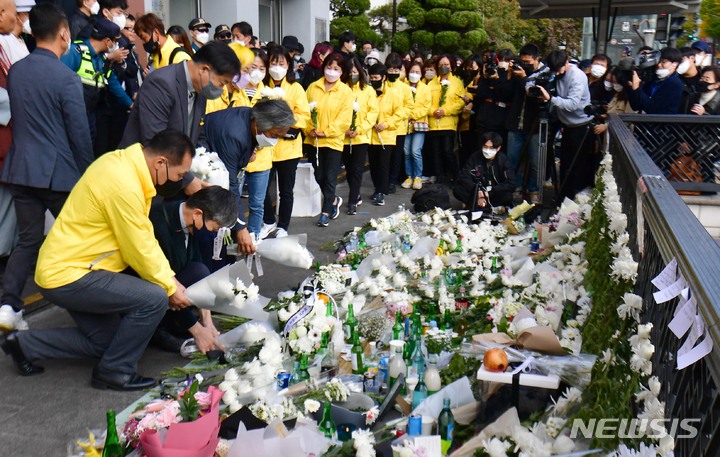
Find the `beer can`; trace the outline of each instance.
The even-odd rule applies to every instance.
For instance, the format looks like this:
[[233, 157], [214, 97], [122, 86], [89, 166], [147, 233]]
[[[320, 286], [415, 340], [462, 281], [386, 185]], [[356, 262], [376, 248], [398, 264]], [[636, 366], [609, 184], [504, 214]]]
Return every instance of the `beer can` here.
[[281, 370], [277, 375], [277, 388], [278, 390], [282, 390], [289, 387], [290, 380], [291, 378], [291, 374], [285, 370]]
[[369, 372], [364, 373], [363, 378], [364, 382], [363, 383], [363, 391], [367, 392], [372, 390], [375, 384], [376, 376], [377, 375], [373, 372], [367, 371]]
[[530, 247], [531, 252], [538, 252], [540, 248], [540, 244], [539, 241], [532, 241]]
[[409, 416], [408, 425], [408, 435], [413, 436], [420, 436], [422, 433], [422, 416], [418, 414], [413, 414]]

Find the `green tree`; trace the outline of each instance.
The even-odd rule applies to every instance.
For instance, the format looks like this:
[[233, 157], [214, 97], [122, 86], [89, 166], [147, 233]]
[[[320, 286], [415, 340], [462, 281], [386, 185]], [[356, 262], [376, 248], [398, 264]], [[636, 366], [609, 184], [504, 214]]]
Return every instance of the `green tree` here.
[[377, 49], [383, 50], [386, 44], [390, 43], [392, 36], [392, 26], [393, 8], [392, 4], [386, 4], [371, 10], [368, 14], [370, 22], [370, 27], [381, 37], [379, 42], [373, 41]]
[[488, 39], [484, 26], [483, 16], [479, 13], [479, 0], [402, 0], [398, 5], [398, 16], [406, 19], [407, 28], [396, 34], [392, 41], [393, 51], [406, 52], [416, 45], [423, 51], [436, 54], [443, 53], [455, 53], [461, 55], [467, 55], [478, 50]]
[[366, 12], [370, 7], [370, 0], [330, 0], [330, 9], [333, 13], [334, 18], [330, 24], [330, 35], [335, 40], [343, 33], [349, 30], [355, 35], [358, 43], [367, 40], [377, 43], [382, 41], [382, 37], [374, 30], [370, 26], [370, 20]]
[[702, 21], [701, 28], [701, 36], [712, 38], [720, 38], [720, 0], [703, 0], [700, 7], [700, 17]]

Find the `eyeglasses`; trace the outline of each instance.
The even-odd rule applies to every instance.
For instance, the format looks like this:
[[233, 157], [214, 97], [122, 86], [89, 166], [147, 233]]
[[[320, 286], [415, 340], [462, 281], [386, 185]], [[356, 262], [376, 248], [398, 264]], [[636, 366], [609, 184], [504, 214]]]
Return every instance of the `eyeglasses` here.
[[209, 31], [209, 29], [207, 28], [199, 28], [195, 29], [197, 32], [204, 33], [208, 33]]
[[129, 32], [133, 31], [133, 28], [131, 27], [124, 27], [124, 30]]

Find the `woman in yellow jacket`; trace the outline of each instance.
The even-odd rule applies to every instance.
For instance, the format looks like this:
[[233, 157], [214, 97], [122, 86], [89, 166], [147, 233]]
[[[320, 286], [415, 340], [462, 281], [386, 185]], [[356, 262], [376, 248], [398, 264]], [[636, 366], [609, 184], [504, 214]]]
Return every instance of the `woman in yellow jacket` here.
[[236, 43], [231, 43], [230, 46], [237, 56], [240, 62], [241, 70], [240, 74], [236, 75], [231, 82], [226, 85], [223, 89], [223, 93], [220, 98], [212, 100], [208, 100], [206, 104], [206, 114], [207, 114], [231, 107], [247, 106], [251, 106], [251, 101], [243, 90], [247, 84], [249, 79], [249, 68], [254, 62], [255, 56], [251, 49], [240, 45]]
[[349, 189], [348, 204], [348, 215], [357, 214], [357, 206], [362, 203], [360, 192], [370, 137], [378, 116], [379, 107], [375, 91], [368, 83], [365, 71], [359, 57], [354, 56], [350, 62], [349, 71], [342, 80], [352, 89], [354, 99], [353, 104], [353, 122], [345, 134], [343, 157]]
[[303, 149], [315, 167], [315, 177], [321, 189], [323, 198], [321, 214], [317, 226], [328, 227], [330, 219], [336, 219], [339, 215], [342, 198], [335, 195], [337, 179], [341, 164], [345, 133], [351, 125], [353, 106], [353, 94], [350, 88], [339, 79], [347, 70], [345, 58], [339, 53], [328, 55], [323, 62], [323, 77], [309, 85], [307, 89], [307, 98], [310, 107], [311, 121], [305, 129], [306, 137]]
[[286, 236], [290, 223], [294, 202], [294, 189], [297, 167], [302, 154], [302, 138], [299, 131], [310, 125], [310, 111], [305, 91], [295, 77], [293, 61], [286, 49], [278, 46], [268, 50], [268, 61], [269, 65], [268, 76], [265, 81], [267, 88], [279, 89], [280, 97], [287, 102], [294, 114], [296, 122], [289, 134], [294, 138], [281, 138], [273, 149], [270, 182], [276, 177], [279, 199], [277, 206], [277, 224], [275, 214], [275, 209], [272, 204], [271, 191], [274, 186], [268, 185], [264, 203], [263, 227], [262, 234], [269, 233], [277, 227], [275, 238]]
[[404, 112], [404, 116], [398, 126], [396, 134], [396, 145], [391, 154], [388, 193], [394, 193], [396, 185], [400, 184], [403, 170], [404, 144], [406, 136], [408, 132], [408, 124], [409, 114], [412, 109], [414, 104], [412, 91], [405, 81], [405, 71], [402, 58], [398, 53], [393, 52], [388, 55], [385, 62], [387, 69], [387, 86], [398, 89], [403, 94]]
[[409, 131], [404, 143], [405, 171], [408, 177], [402, 184], [402, 188], [422, 189], [422, 184], [423, 162], [422, 151], [428, 126], [428, 117], [431, 107], [431, 94], [427, 85], [421, 81], [422, 75], [422, 64], [415, 62], [409, 67], [408, 78], [409, 86], [411, 90], [414, 103], [409, 115]]
[[438, 182], [446, 182], [450, 176], [456, 176], [458, 172], [458, 163], [454, 151], [454, 145], [459, 116], [465, 106], [463, 97], [465, 93], [464, 86], [461, 80], [453, 75], [455, 60], [447, 55], [440, 55], [436, 64], [437, 76], [428, 83], [432, 98], [429, 141], [430, 151], [434, 168], [433, 173], [437, 176]]
[[407, 115], [405, 104], [404, 91], [397, 87], [387, 84], [387, 67], [382, 64], [375, 64], [369, 68], [370, 82], [378, 95], [379, 111], [378, 118], [371, 135], [368, 155], [371, 177], [375, 188], [375, 192], [372, 197], [376, 205], [381, 206], [385, 205], [384, 196], [388, 194], [392, 152], [396, 145], [397, 132]]

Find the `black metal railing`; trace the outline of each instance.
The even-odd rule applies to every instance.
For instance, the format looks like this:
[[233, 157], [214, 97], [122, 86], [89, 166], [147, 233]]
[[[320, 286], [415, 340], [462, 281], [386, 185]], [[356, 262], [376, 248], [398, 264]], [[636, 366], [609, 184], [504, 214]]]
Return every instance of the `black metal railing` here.
[[715, 116], [677, 115], [623, 115], [622, 119], [629, 125], [636, 140], [674, 187], [687, 191], [712, 192], [720, 192], [720, 130], [720, 125]]
[[[699, 434], [694, 438], [681, 438], [676, 440], [675, 456], [716, 456], [720, 451], [720, 348], [720, 248], [686, 205], [653, 159], [643, 147], [637, 133], [638, 125], [663, 125], [658, 116], [625, 116], [611, 115], [609, 148], [613, 158], [613, 172], [616, 179], [624, 211], [628, 216], [628, 231], [630, 235], [630, 246], [639, 265], [636, 293], [643, 297], [645, 308], [643, 321], [653, 323], [652, 339], [655, 349], [653, 364], [654, 372], [662, 382], [661, 401], [665, 401], [667, 417], [674, 419], [700, 419]], [[676, 370], [676, 355], [684, 340], [676, 338], [667, 325], [673, 318], [678, 299], [662, 304], [656, 304], [653, 298], [654, 286], [649, 282], [673, 259], [677, 260], [679, 270], [697, 301], [698, 309], [706, 324], [709, 336], [715, 343], [712, 352], [700, 361], [682, 370]], [[720, 121], [703, 121], [707, 129], [720, 128]], [[635, 127], [632, 132], [629, 123]]]

